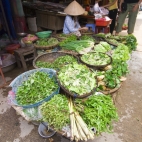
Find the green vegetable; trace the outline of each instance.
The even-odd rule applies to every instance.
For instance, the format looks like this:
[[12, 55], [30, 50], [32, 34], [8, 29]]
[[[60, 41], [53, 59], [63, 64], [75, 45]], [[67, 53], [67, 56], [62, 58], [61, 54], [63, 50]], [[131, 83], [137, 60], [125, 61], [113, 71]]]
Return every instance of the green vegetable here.
[[82, 35], [80, 39], [83, 40], [89, 40], [95, 42], [95, 39], [91, 36], [87, 35], [83, 35], [83, 37]]
[[113, 103], [111, 96], [107, 95], [96, 95], [94, 94], [87, 99], [83, 101], [79, 100], [77, 100], [75, 101], [76, 107], [76, 109], [80, 111], [80, 114], [85, 122], [90, 128], [94, 127], [97, 131], [97, 134], [100, 134], [102, 132], [111, 132], [112, 130], [112, 120], [118, 120], [118, 115], [116, 109], [116, 108]]
[[69, 125], [70, 121], [69, 118], [69, 114], [68, 101], [66, 96], [59, 94], [58, 94], [54, 96], [50, 101], [46, 102], [40, 106], [40, 108], [42, 116], [44, 122], [49, 122], [47, 123], [55, 129], [58, 130], [62, 130], [63, 127], [67, 125]]
[[101, 41], [100, 44], [104, 47], [106, 47], [104, 48], [108, 51], [112, 49], [111, 48], [110, 44], [109, 44], [106, 42]]
[[39, 46], [44, 46], [53, 45], [58, 43], [58, 40], [57, 39], [52, 37], [53, 38], [46, 39], [44, 38], [37, 40], [35, 44]]
[[112, 72], [114, 75], [115, 73], [117, 77], [120, 77], [125, 75], [129, 72], [128, 68], [128, 64], [125, 62], [119, 61], [117, 62], [113, 61], [112, 66], [112, 70], [113, 68]]
[[116, 40], [114, 39], [107, 39], [107, 43], [108, 42], [112, 44], [117, 45], [120, 43]]
[[113, 88], [112, 89], [116, 87], [120, 84], [120, 80], [117, 74], [117, 71], [112, 69], [113, 70], [108, 70], [105, 72], [105, 76], [104, 80], [105, 82], [105, 86], [109, 88]]
[[47, 62], [39, 61], [36, 62], [36, 66], [40, 67], [41, 68], [48, 68], [59, 69], [66, 64], [73, 63], [73, 62], [77, 62], [77, 60], [74, 56], [68, 55], [64, 55], [66, 56], [61, 56], [55, 59], [55, 61], [51, 63]]
[[76, 41], [77, 39], [78, 38], [74, 35], [71, 35], [69, 36], [58, 44], [61, 46], [61, 47], [65, 45], [67, 43], [72, 41]]
[[109, 56], [106, 54], [99, 52], [93, 53], [95, 52], [92, 52], [82, 55], [81, 60], [86, 63], [90, 65], [105, 65], [109, 63], [111, 62], [109, 61], [111, 61]]
[[107, 49], [103, 46], [100, 44], [98, 44], [94, 46], [94, 50], [95, 52], [99, 52], [106, 53], [107, 51]]
[[136, 50], [137, 42], [137, 40], [135, 36], [133, 35], [127, 35], [125, 41], [123, 42], [129, 49], [130, 54], [132, 51], [132, 50]]
[[67, 43], [62, 46], [63, 49], [72, 50], [79, 52], [86, 48], [91, 47], [95, 46], [94, 45], [94, 42], [93, 42], [89, 40], [77, 40], [79, 41], [75, 41], [69, 42]]
[[118, 61], [126, 61], [130, 58], [129, 54], [129, 50], [128, 47], [123, 44], [120, 43], [116, 49], [115, 49], [113, 54], [112, 55], [113, 60]]
[[36, 72], [29, 76], [28, 80], [24, 81], [21, 86], [18, 87], [16, 94], [16, 99], [19, 105], [24, 105], [33, 104], [38, 102], [49, 96], [55, 91], [58, 89], [58, 85], [59, 84], [55, 83], [55, 78], [50, 78], [48, 74], [43, 72]]
[[74, 62], [73, 64], [69, 64], [65, 66], [62, 68], [61, 69], [58, 73], [58, 78], [60, 81], [61, 85], [63, 85], [66, 89], [75, 94], [81, 95], [91, 92], [96, 86], [96, 82], [95, 77], [94, 79], [95, 74], [89, 70], [90, 69], [85, 66], [80, 64], [78, 64]]
[[105, 34], [103, 33], [102, 33], [95, 34], [96, 37], [105, 38]]

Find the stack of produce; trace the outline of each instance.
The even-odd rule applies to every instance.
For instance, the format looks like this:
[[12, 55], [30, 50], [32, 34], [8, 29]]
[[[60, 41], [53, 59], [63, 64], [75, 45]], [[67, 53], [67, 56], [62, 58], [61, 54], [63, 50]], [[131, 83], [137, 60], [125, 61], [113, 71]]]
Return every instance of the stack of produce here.
[[102, 66], [107, 65], [111, 63], [111, 57], [104, 53], [100, 52], [90, 52], [81, 56], [81, 61], [82, 61], [87, 64], [93, 66]]
[[75, 140], [77, 142], [81, 140], [82, 140], [86, 141], [90, 139], [94, 139], [94, 133], [89, 129], [87, 125], [80, 116], [78, 112], [75, 110], [71, 99], [70, 98], [69, 105], [70, 115], [71, 131], [71, 140]]
[[91, 70], [84, 65], [79, 64], [74, 62], [75, 63], [66, 65], [59, 71], [57, 76], [59, 81], [60, 81], [60, 84], [70, 92], [73, 94], [83, 95], [89, 93], [95, 89], [97, 85], [96, 82], [94, 75], [95, 77], [95, 75]]
[[98, 88], [102, 90], [108, 90], [113, 89], [119, 86], [121, 81], [121, 77], [126, 75], [129, 72], [128, 69], [127, 61], [130, 57], [128, 47], [123, 44], [119, 44], [117, 48], [114, 51], [112, 55], [112, 64], [111, 68], [110, 68], [104, 72], [100, 72], [96, 75], [99, 77], [97, 77], [99, 82], [98, 83]]
[[101, 52], [105, 53], [111, 50], [111, 48], [109, 44], [107, 42], [101, 41], [100, 43], [94, 46], [94, 51], [97, 52]]
[[85, 53], [90, 51], [94, 45], [94, 42], [89, 40], [77, 40], [79, 41], [74, 41], [68, 42], [62, 45], [62, 48], [68, 50], [72, 50], [77, 52], [81, 54]]
[[59, 43], [57, 39], [52, 37], [48, 39], [44, 38], [42, 38], [36, 41], [35, 46], [35, 47], [39, 47], [37, 46], [42, 47], [51, 46]]
[[75, 107], [79, 112], [84, 121], [90, 129], [95, 129], [97, 134], [100, 134], [102, 132], [111, 132], [112, 128], [112, 120], [118, 120], [118, 115], [116, 109], [116, 108], [113, 103], [111, 96], [107, 95], [100, 94], [95, 95], [95, 94], [93, 95], [88, 97], [87, 99], [83, 100], [75, 100]]
[[80, 40], [89, 40], [94, 42], [95, 44], [95, 40], [92, 36], [86, 35], [84, 35], [80, 37]]
[[62, 130], [63, 127], [68, 125], [70, 124], [69, 115], [68, 99], [66, 98], [67, 97], [61, 94], [58, 94], [54, 96], [50, 101], [43, 103], [40, 107], [41, 114], [43, 119], [42, 120], [42, 121], [47, 122], [48, 122], [49, 126], [53, 127], [56, 130]]
[[[78, 38], [74, 35], [69, 35], [71, 36], [65, 36], [67, 37], [58, 44], [62, 47], [63, 45], [64, 47], [64, 43], [65, 44], [72, 41], [76, 41], [77, 39]], [[63, 33], [63, 35], [64, 35], [64, 34]]]

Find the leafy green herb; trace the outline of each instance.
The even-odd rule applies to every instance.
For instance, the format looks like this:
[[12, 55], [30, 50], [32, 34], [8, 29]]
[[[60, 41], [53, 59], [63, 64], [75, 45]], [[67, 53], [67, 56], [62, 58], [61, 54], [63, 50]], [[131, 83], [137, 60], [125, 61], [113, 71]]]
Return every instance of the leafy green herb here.
[[82, 35], [80, 39], [83, 40], [89, 40], [95, 42], [95, 39], [91, 36], [87, 35], [83, 35], [83, 37]]
[[66, 96], [59, 94], [58, 94], [54, 96], [50, 101], [46, 102], [40, 106], [41, 113], [43, 117], [43, 121], [46, 122], [48, 122], [50, 126], [54, 127], [57, 130], [62, 130], [63, 127], [67, 125], [69, 125], [70, 121], [69, 118], [69, 114], [68, 101]]
[[36, 62], [36, 66], [43, 68], [48, 68], [59, 69], [66, 64], [73, 63], [73, 62], [77, 62], [77, 59], [75, 57], [68, 55], [64, 55], [66, 56], [61, 56], [55, 59], [55, 61], [51, 63], [47, 62], [39, 61]]
[[97, 134], [100, 134], [102, 132], [111, 132], [112, 130], [112, 120], [118, 120], [118, 115], [116, 109], [116, 108], [113, 103], [111, 96], [107, 95], [96, 95], [94, 94], [87, 99], [83, 101], [79, 100], [77, 100], [75, 101], [76, 107], [76, 109], [80, 111], [80, 114], [85, 122], [90, 128], [94, 127], [97, 131]]
[[38, 102], [49, 96], [55, 91], [58, 89], [58, 85], [55, 81], [55, 78], [50, 78], [48, 74], [43, 72], [36, 72], [32, 74], [28, 79], [29, 80], [24, 81], [22, 85], [18, 87], [18, 89], [16, 93], [16, 99], [19, 105], [24, 105], [33, 104]]
[[67, 43], [72, 41], [76, 41], [77, 39], [78, 38], [74, 35], [71, 35], [69, 36], [65, 39], [60, 42], [59, 44], [61, 47], [65, 45]]
[[96, 86], [96, 81], [94, 77], [96, 75], [88, 69], [90, 68], [88, 68], [84, 65], [78, 64], [74, 62], [73, 64], [69, 64], [65, 66], [62, 68], [61, 69], [58, 73], [58, 77], [61, 83], [65, 88], [71, 92], [76, 94], [81, 95], [91, 92]]
[[82, 55], [81, 60], [86, 63], [90, 65], [105, 65], [109, 63], [110, 63], [110, 57], [106, 54], [99, 52], [97, 52], [93, 53], [95, 52], [92, 52]]

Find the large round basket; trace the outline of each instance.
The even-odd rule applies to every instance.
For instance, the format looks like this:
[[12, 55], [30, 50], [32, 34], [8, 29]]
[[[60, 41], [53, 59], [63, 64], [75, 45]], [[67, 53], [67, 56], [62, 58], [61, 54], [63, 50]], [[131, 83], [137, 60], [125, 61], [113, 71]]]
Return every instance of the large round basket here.
[[77, 98], [82, 99], [88, 97], [93, 94], [96, 90], [97, 86], [97, 79], [96, 82], [96, 87], [95, 87], [91, 90], [89, 91], [91, 92], [81, 95], [73, 93], [68, 90], [62, 85], [61, 84], [60, 80], [58, 78], [58, 71], [57, 73], [56, 71], [57, 75], [56, 74], [57, 81], [60, 87], [64, 92], [65, 94], [73, 98]]
[[[45, 68], [41, 68], [39, 69], [35, 69], [27, 71], [23, 73], [18, 76], [11, 82], [9, 86], [12, 87], [12, 91], [13, 91], [15, 95], [17, 91], [19, 86], [21, 86], [23, 82], [27, 80], [31, 74], [32, 74], [39, 71], [42, 72], [43, 72], [49, 75], [50, 79], [51, 78], [56, 76], [56, 71], [52, 69]], [[40, 105], [45, 102], [49, 101], [53, 96], [58, 94], [59, 93], [60, 87], [59, 87], [53, 91], [52, 94], [51, 94], [45, 98], [40, 101], [37, 102], [33, 104], [23, 105], [18, 104], [17, 100], [16, 99], [16, 95], [13, 97], [11, 97], [9, 98], [12, 103], [13, 104], [20, 107], [27, 108], [31, 108], [36, 107]], [[54, 81], [57, 83], [57, 80]]]
[[105, 91], [100, 90], [100, 92], [101, 92], [106, 95], [108, 94], [112, 94], [119, 90], [121, 88], [121, 84], [119, 85], [113, 89]]
[[34, 42], [34, 47], [37, 49], [46, 49], [47, 50], [55, 48], [57, 45], [58, 47], [59, 42], [54, 44], [46, 46], [42, 46], [36, 45]]
[[70, 36], [70, 35], [63, 36], [59, 36], [62, 34], [57, 34], [52, 36], [56, 38], [60, 41], [64, 40]]
[[79, 60], [77, 56], [69, 53], [61, 52], [48, 52], [50, 53], [46, 53], [38, 56], [33, 60], [33, 64], [34, 68], [39, 68], [36, 66], [36, 62], [38, 61], [49, 62], [51, 63], [55, 61], [54, 60], [61, 56], [69, 55], [75, 57], [79, 63]]
[[80, 62], [81, 62], [89, 67], [96, 69], [102, 69], [111, 64], [112, 62], [112, 57], [109, 55], [105, 53], [101, 53], [101, 54], [105, 54], [110, 58], [110, 62], [104, 65], [91, 65], [87, 63], [86, 63], [83, 61], [81, 59], [82, 56], [80, 56]]

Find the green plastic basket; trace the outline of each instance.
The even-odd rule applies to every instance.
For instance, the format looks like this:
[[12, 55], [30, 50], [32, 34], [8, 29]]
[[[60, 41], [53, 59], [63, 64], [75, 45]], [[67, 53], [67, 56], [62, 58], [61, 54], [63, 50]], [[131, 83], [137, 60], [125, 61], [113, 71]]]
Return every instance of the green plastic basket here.
[[51, 35], [52, 31], [44, 31], [42, 32], [37, 32], [36, 35], [40, 38], [47, 38]]

